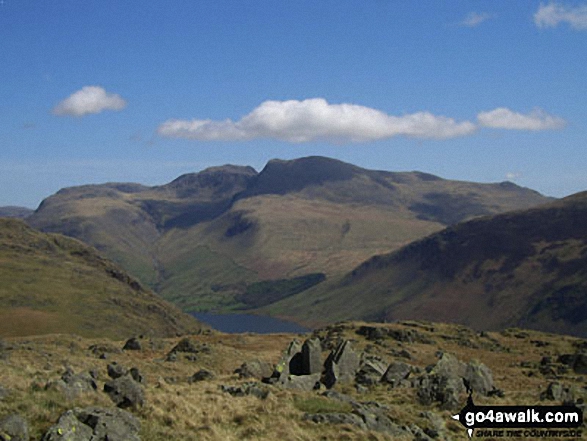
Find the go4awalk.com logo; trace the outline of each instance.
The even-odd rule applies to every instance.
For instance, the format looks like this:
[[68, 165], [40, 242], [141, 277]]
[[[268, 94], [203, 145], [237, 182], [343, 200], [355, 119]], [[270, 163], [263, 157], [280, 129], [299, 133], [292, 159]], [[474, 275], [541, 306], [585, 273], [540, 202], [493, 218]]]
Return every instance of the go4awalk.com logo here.
[[580, 428], [583, 422], [583, 411], [574, 405], [552, 406], [476, 406], [470, 395], [466, 405], [458, 414], [452, 416], [465, 427], [470, 438], [475, 434], [479, 437], [526, 437], [534, 439], [538, 438], [559, 437], [575, 439], [581, 439], [582, 435]]

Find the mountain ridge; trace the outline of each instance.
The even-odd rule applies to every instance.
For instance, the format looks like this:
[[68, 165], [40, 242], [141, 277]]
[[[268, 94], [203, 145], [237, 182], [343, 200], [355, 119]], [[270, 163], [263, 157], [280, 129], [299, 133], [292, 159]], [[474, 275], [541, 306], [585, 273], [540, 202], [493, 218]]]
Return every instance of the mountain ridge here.
[[258, 173], [251, 167], [226, 165], [183, 175], [164, 185], [149, 187], [133, 184], [111, 183], [100, 186], [83, 186], [62, 190], [44, 200], [28, 221], [33, 226], [47, 232], [58, 232], [75, 237], [94, 246], [167, 299], [187, 310], [242, 308], [238, 301], [247, 284], [268, 280], [296, 278], [307, 274], [322, 273], [328, 277], [345, 273], [372, 255], [390, 251], [458, 221], [476, 216], [536, 205], [551, 200], [534, 191], [511, 184], [483, 184], [447, 180], [421, 172], [390, 172], [369, 170], [331, 158], [308, 157], [291, 160], [272, 160]]

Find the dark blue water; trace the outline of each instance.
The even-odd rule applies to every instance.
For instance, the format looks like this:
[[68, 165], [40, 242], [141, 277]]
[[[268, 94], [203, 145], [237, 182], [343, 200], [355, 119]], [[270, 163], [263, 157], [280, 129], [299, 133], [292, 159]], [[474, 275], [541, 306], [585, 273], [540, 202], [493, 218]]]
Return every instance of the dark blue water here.
[[248, 314], [224, 314], [202, 313], [192, 313], [192, 315], [201, 321], [222, 332], [231, 333], [257, 333], [261, 334], [276, 333], [303, 333], [308, 332], [311, 330], [294, 323], [267, 316], [254, 315]]

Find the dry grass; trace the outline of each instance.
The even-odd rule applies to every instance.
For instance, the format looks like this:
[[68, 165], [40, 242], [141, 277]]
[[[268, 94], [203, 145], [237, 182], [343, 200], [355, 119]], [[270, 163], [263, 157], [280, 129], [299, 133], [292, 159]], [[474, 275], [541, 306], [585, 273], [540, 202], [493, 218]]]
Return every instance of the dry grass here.
[[[90, 345], [99, 344], [122, 347], [123, 342], [58, 335], [27, 338], [10, 338], [5, 341], [7, 358], [0, 361], [0, 385], [11, 390], [11, 395], [0, 403], [0, 415], [15, 412], [25, 415], [31, 426], [33, 440], [38, 438], [64, 411], [73, 407], [93, 405], [113, 406], [107, 396], [100, 391], [107, 380], [106, 365], [115, 361], [127, 367], [137, 367], [146, 379], [146, 405], [134, 413], [141, 419], [142, 439], [147, 441], [180, 440], [389, 440], [393, 438], [381, 433], [364, 431], [349, 425], [321, 425], [301, 420], [304, 412], [346, 412], [349, 406], [317, 396], [317, 392], [303, 392], [283, 390], [269, 386], [271, 393], [265, 401], [253, 396], [234, 397], [220, 390], [220, 385], [236, 385], [242, 382], [233, 372], [242, 362], [256, 358], [275, 363], [294, 335], [283, 334], [269, 335], [246, 334], [242, 335], [211, 334], [191, 337], [200, 343], [206, 343], [211, 349], [209, 354], [199, 353], [194, 363], [182, 358], [175, 362], [164, 361], [166, 355], [179, 339], [162, 339], [144, 340], [145, 350], [110, 353], [105, 361], [87, 349]], [[520, 367], [522, 361], [539, 362], [542, 357], [574, 352], [573, 338], [530, 331], [488, 334], [485, 338], [462, 327], [440, 324], [382, 325], [398, 329], [414, 329], [435, 341], [435, 345], [418, 343], [408, 344], [386, 338], [381, 345], [375, 345], [354, 333], [359, 324], [340, 326], [338, 337], [353, 339], [356, 348], [380, 356], [389, 363], [394, 360], [393, 352], [405, 348], [413, 355], [411, 360], [402, 360], [422, 368], [435, 362], [438, 349], [453, 353], [464, 362], [476, 359], [486, 364], [493, 372], [496, 385], [505, 391], [505, 398], [474, 397], [477, 404], [536, 404], [550, 381], [536, 371], [528, 376], [531, 370]], [[376, 401], [389, 407], [388, 415], [400, 425], [416, 424], [423, 428], [431, 423], [421, 416], [421, 411], [431, 411], [440, 416], [453, 440], [466, 439], [464, 429], [450, 419], [450, 412], [441, 410], [436, 406], [419, 406], [413, 389], [391, 389], [381, 384], [360, 395], [352, 386], [335, 387], [361, 401]], [[60, 392], [44, 389], [45, 383], [59, 378], [67, 366], [78, 372], [94, 369], [98, 374], [98, 393], [87, 393], [68, 402]], [[191, 384], [186, 380], [200, 369], [208, 369], [216, 374], [215, 379]], [[562, 376], [560, 382], [582, 388], [583, 384], [572, 372]], [[490, 338], [502, 345], [502, 351], [489, 350], [483, 346]], [[477, 348], [463, 346], [459, 336], [473, 343]], [[547, 345], [539, 348], [533, 343], [537, 339]]]

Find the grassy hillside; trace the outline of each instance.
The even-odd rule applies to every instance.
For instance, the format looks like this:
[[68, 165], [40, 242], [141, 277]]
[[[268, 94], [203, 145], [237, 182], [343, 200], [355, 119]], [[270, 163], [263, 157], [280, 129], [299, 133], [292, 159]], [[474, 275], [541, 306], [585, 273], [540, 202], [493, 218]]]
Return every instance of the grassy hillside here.
[[456, 225], [407, 246], [396, 252], [371, 258], [341, 278], [279, 302], [268, 309], [271, 313], [314, 323], [353, 318], [378, 320], [413, 319], [431, 319], [461, 323], [480, 329], [500, 329], [510, 326], [522, 326], [553, 332], [587, 336], [587, 207], [587, 191], [534, 209], [480, 218]]
[[147, 187], [136, 184], [106, 184], [65, 189], [46, 199], [28, 221], [44, 231], [57, 232], [78, 238], [96, 247], [162, 296], [189, 310], [230, 309], [242, 306], [238, 299], [250, 284], [266, 280], [289, 279], [314, 273], [324, 273], [329, 279], [345, 273], [375, 254], [386, 253], [442, 229], [445, 225], [476, 216], [532, 206], [549, 201], [536, 192], [510, 184], [479, 184], [446, 180], [419, 172], [394, 173], [368, 170], [328, 158], [310, 157], [289, 161], [273, 160], [258, 174], [251, 167], [222, 166], [183, 176], [164, 186]]
[[110, 261], [103, 258], [93, 249], [76, 240], [55, 234], [45, 234], [34, 230], [18, 220], [0, 219], [0, 336], [16, 336], [52, 333], [72, 333], [90, 337], [94, 336], [122, 338], [140, 334], [167, 336], [201, 331], [200, 324], [141, 286], [139, 282]]

